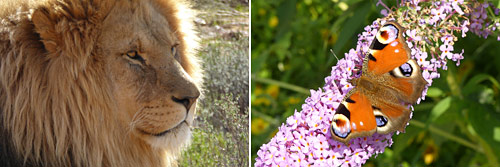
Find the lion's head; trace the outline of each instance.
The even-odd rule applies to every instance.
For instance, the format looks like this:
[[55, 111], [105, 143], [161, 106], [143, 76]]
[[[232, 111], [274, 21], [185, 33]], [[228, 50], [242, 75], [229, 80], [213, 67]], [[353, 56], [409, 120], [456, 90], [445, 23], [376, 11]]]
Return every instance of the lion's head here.
[[184, 3], [177, 0], [48, 0], [34, 3], [8, 1], [0, 3], [0, 98], [0, 121], [1, 125], [0, 146], [0, 156], [13, 152], [12, 158], [0, 158], [0, 164], [14, 164], [56, 166], [154, 166], [171, 164], [180, 147], [189, 140], [190, 132], [189, 126], [193, 123], [197, 98], [200, 97], [201, 71], [195, 56], [195, 50], [197, 46], [195, 34], [192, 29], [191, 12]]

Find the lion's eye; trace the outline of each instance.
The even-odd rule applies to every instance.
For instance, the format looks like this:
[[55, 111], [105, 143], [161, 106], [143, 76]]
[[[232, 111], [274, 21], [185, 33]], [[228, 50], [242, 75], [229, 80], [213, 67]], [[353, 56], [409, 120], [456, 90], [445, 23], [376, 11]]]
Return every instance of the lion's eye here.
[[130, 50], [132, 51], [129, 51], [125, 54], [131, 59], [136, 60], [141, 62], [142, 64], [144, 61], [144, 59], [140, 56], [138, 52], [134, 50]]
[[177, 49], [178, 44], [176, 44], [171, 47], [171, 51], [172, 55], [176, 58], [178, 58], [178, 54]]

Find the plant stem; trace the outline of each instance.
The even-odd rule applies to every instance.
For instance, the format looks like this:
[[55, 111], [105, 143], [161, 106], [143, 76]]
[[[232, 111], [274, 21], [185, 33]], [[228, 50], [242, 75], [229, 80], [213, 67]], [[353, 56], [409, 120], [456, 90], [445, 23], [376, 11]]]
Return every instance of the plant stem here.
[[447, 132], [435, 127], [431, 125], [426, 125], [425, 123], [415, 120], [411, 120], [409, 124], [414, 125], [421, 128], [426, 129], [433, 133], [444, 137], [470, 148], [478, 152], [483, 153], [484, 153], [484, 150], [481, 149], [483, 148], [479, 146], [466, 140]]
[[310, 91], [302, 87], [287, 83], [271, 79], [257, 77], [257, 76], [252, 75], [252, 81], [259, 82], [267, 84], [271, 84], [278, 85], [279, 87], [287, 89], [298, 92], [298, 93], [309, 94], [310, 94]]
[[274, 125], [280, 125], [281, 123], [280, 121], [274, 118], [269, 116], [266, 114], [260, 112], [256, 110], [252, 110], [251, 113], [252, 111], [252, 116], [256, 116], [261, 118], [266, 121]]
[[479, 137], [479, 141], [482, 147], [485, 151], [484, 152], [488, 160], [490, 166], [499, 166], [495, 154], [492, 149], [487, 142], [482, 139], [482, 137]]
[[387, 5], [382, 2], [382, 0], [377, 0], [379, 1], [375, 4], [378, 6], [379, 4], [386, 8], [388, 11], [388, 12], [392, 12], [392, 11]]

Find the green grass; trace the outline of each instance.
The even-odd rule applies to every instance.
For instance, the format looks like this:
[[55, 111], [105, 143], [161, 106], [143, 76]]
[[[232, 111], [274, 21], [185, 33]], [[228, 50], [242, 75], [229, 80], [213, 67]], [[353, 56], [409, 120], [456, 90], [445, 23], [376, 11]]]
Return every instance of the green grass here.
[[216, 115], [209, 110], [205, 110], [199, 115], [203, 116], [199, 122], [202, 125], [198, 128], [194, 129], [193, 133], [192, 142], [190, 146], [183, 154], [184, 159], [181, 161], [180, 166], [247, 166], [248, 162], [248, 116], [242, 116], [239, 112], [238, 105], [233, 101], [231, 96], [222, 96], [220, 100], [215, 100], [214, 105], [207, 108], [216, 109], [214, 108], [223, 109], [219, 111], [224, 115], [224, 119], [220, 120], [221, 125], [214, 125], [209, 115]]

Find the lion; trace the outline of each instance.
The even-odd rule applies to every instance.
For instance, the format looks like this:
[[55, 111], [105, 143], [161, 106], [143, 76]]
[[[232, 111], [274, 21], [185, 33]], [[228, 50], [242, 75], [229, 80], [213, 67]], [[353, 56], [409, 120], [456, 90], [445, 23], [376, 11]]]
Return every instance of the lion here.
[[191, 126], [195, 115], [197, 99], [201, 96], [202, 72], [196, 54], [198, 40], [192, 21], [194, 13], [187, 2], [175, 0], [3, 0], [0, 3], [0, 166], [90, 166], [95, 167], [106, 166], [167, 166], [176, 165], [176, 158], [183, 147], [189, 143]]

